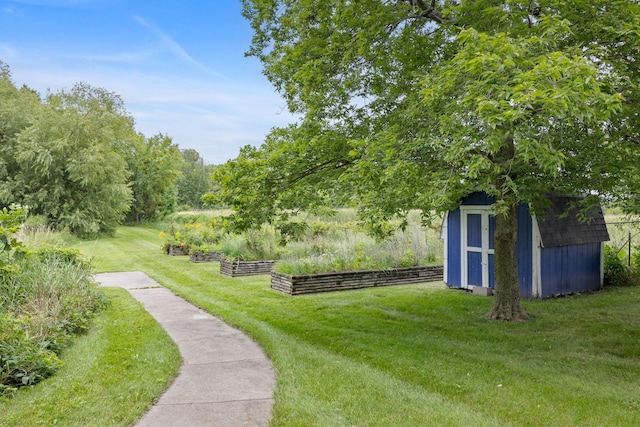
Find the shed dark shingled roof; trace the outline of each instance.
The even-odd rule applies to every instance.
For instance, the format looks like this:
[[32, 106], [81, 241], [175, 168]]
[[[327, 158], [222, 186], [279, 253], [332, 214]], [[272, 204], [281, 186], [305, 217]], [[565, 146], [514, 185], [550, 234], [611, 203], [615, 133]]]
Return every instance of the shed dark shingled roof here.
[[565, 196], [549, 196], [550, 205], [543, 212], [537, 215], [539, 229], [543, 247], [553, 247], [575, 245], [607, 241], [610, 240], [601, 206], [593, 209], [584, 216], [590, 220], [584, 222], [580, 221], [577, 214], [581, 207], [576, 205], [580, 198]]

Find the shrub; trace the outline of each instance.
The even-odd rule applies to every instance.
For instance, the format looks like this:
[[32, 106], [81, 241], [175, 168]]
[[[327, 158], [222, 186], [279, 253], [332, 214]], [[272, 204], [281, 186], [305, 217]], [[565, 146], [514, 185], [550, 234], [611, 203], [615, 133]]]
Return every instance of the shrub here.
[[17, 319], [4, 312], [0, 317], [0, 396], [11, 396], [19, 387], [33, 385], [53, 374], [63, 364], [54, 351], [49, 348], [49, 342], [45, 339], [39, 339], [29, 335], [29, 331], [24, 329], [26, 321]]
[[27, 217], [28, 210], [19, 205], [13, 204], [8, 208], [3, 208], [0, 212], [0, 275], [16, 270], [18, 267], [18, 263], [23, 257], [26, 250], [23, 244], [16, 236], [17, 232], [22, 228], [22, 221]]
[[288, 221], [277, 224], [277, 228], [280, 234], [280, 238], [279, 242], [283, 247], [290, 241], [299, 241], [303, 239], [306, 233], [309, 228], [309, 226], [306, 222]]
[[165, 239], [163, 247], [165, 253], [169, 253], [169, 246], [177, 246], [183, 249], [184, 253], [189, 253], [193, 250], [207, 252], [219, 249], [219, 243], [227, 233], [226, 228], [227, 222], [223, 219], [201, 213], [196, 214], [190, 213], [186, 213], [181, 215], [175, 214], [171, 217], [171, 221], [164, 231], [160, 233], [161, 238]]
[[605, 285], [622, 286], [640, 285], [640, 273], [638, 263], [633, 266], [628, 266], [624, 257], [624, 253], [620, 249], [607, 245], [605, 246], [604, 261], [604, 281]]
[[0, 395], [11, 395], [17, 387], [34, 384], [52, 374], [61, 364], [56, 354], [69, 343], [73, 335], [86, 330], [94, 313], [106, 304], [106, 300], [91, 276], [90, 264], [81, 258], [77, 250], [45, 246], [30, 253], [20, 264], [20, 268], [0, 274]]

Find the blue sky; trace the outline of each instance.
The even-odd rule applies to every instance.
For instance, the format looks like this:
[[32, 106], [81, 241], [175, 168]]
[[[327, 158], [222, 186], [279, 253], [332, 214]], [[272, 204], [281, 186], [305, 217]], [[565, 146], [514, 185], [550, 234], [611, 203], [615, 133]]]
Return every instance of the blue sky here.
[[285, 103], [262, 74], [260, 63], [254, 58], [244, 58], [244, 52], [248, 49], [252, 33], [248, 22], [242, 17], [240, 0], [0, 0], [0, 59], [10, 66], [14, 82], [19, 86], [24, 84], [42, 93], [67, 88], [80, 81], [114, 92], [121, 96], [127, 109], [135, 119], [137, 130], [148, 136], [161, 132], [169, 135], [183, 149], [194, 148], [210, 163], [219, 164], [237, 156], [239, 148], [247, 144], [260, 145], [271, 128], [293, 122], [294, 118], [287, 112]]

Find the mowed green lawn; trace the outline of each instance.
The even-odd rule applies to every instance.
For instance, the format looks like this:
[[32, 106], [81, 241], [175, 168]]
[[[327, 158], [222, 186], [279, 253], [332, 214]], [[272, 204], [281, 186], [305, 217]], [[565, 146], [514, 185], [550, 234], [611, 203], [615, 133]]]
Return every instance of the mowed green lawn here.
[[283, 296], [269, 290], [269, 277], [228, 278], [218, 275], [219, 263], [193, 264], [185, 257], [172, 257], [162, 254], [157, 230], [138, 227], [119, 228], [116, 237], [78, 245], [83, 252], [93, 257], [98, 271], [142, 270], [179, 295], [250, 334], [264, 349], [276, 367], [277, 387], [272, 426], [640, 426], [640, 287], [608, 289], [598, 293], [551, 300], [524, 302], [532, 320], [520, 323], [491, 322], [482, 317], [490, 309], [491, 299], [448, 289], [441, 283], [378, 288], [295, 297]]

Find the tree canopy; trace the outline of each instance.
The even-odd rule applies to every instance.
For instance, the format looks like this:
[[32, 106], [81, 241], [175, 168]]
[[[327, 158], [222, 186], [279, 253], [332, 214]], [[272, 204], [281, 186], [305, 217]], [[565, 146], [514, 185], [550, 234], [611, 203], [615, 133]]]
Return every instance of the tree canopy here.
[[215, 186], [211, 180], [211, 176], [216, 167], [212, 165], [207, 164], [197, 151], [193, 149], [182, 149], [180, 153], [182, 160], [180, 168], [181, 175], [178, 179], [176, 184], [178, 188], [178, 205], [187, 207], [191, 209], [200, 209], [204, 207], [202, 196], [214, 190]]
[[126, 219], [132, 220], [153, 219], [172, 211], [176, 204], [177, 192], [176, 181], [179, 176], [182, 162], [178, 148], [168, 136], [159, 134], [149, 138], [135, 131], [134, 120], [126, 110], [122, 99], [115, 93], [83, 83], [77, 83], [70, 89], [47, 94], [43, 97], [26, 86], [18, 89], [11, 79], [9, 67], [0, 61], [0, 207], [7, 207], [14, 203], [28, 206], [31, 214], [44, 216], [49, 224], [57, 228], [65, 228], [80, 236], [92, 236], [98, 233], [111, 232]]
[[3, 141], [0, 150], [0, 204], [7, 206], [15, 202], [28, 206], [33, 214], [45, 216], [54, 226], [67, 228], [76, 234], [87, 235], [113, 230], [122, 220], [129, 205], [131, 194], [127, 182], [129, 174], [124, 160], [112, 150], [112, 141], [127, 138], [133, 130], [133, 119], [125, 112], [121, 99], [112, 93], [80, 82], [70, 90], [48, 95], [41, 101], [38, 95], [27, 88], [15, 89], [7, 73], [0, 82], [3, 88], [0, 116], [0, 132]]
[[155, 220], [173, 211], [176, 205], [177, 193], [176, 183], [180, 173], [179, 169], [181, 162], [179, 149], [168, 135], [159, 134], [149, 137], [139, 134], [124, 141], [120, 141], [114, 145], [118, 153], [125, 159], [128, 169], [131, 173], [130, 184], [133, 198], [127, 216], [127, 221], [138, 222], [145, 220]]
[[247, 147], [216, 174], [223, 187], [219, 197], [235, 208], [243, 226], [250, 226], [296, 207], [307, 208], [336, 197], [358, 204], [363, 219], [371, 223], [418, 208], [427, 215], [453, 208], [471, 191], [484, 191], [496, 198], [496, 296], [490, 317], [504, 319], [527, 318], [519, 303], [515, 242], [515, 208], [520, 201], [541, 209], [549, 192], [595, 196], [622, 202], [629, 208], [638, 205], [639, 101], [640, 5], [627, 1], [528, 1], [465, 0], [458, 2], [410, 0], [388, 1], [374, 0], [325, 2], [321, 1], [244, 0], [244, 12], [255, 32], [249, 53], [262, 60], [265, 74], [286, 99], [290, 110], [301, 115], [299, 123], [283, 129], [275, 129], [259, 149]]

